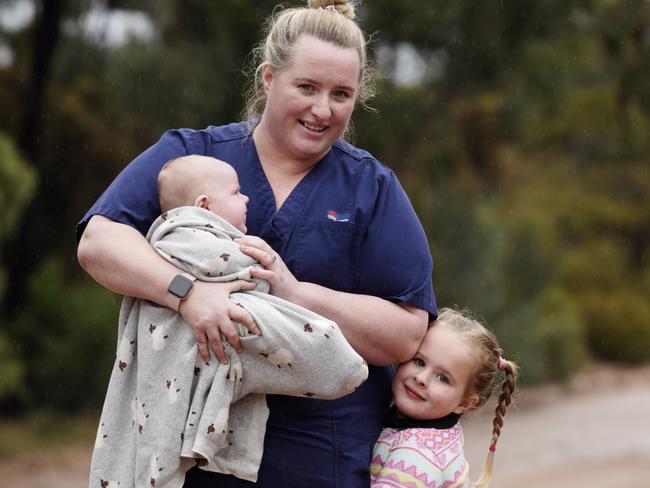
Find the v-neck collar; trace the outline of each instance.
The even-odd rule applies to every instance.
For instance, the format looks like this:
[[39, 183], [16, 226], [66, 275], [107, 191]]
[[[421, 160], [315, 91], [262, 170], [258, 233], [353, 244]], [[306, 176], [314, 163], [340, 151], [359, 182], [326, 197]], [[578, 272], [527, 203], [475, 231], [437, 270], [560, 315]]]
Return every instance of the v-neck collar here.
[[255, 228], [262, 229], [260, 236], [268, 242], [276, 251], [280, 252], [281, 241], [289, 240], [294, 227], [299, 221], [311, 192], [318, 181], [322, 178], [325, 169], [331, 160], [332, 149], [306, 173], [290, 192], [278, 210], [277, 208], [273, 191], [260, 160], [253, 137], [250, 137], [247, 157], [255, 185], [255, 191], [254, 198], [258, 199], [257, 205], [262, 206], [263, 211], [259, 213]]

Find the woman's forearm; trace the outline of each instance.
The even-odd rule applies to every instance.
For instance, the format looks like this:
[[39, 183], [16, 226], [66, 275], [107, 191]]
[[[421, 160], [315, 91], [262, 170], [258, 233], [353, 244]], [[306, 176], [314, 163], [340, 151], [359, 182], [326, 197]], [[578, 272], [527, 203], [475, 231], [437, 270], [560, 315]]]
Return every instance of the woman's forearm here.
[[[168, 292], [169, 283], [180, 270], [157, 254], [143, 236], [133, 228], [100, 216], [94, 216], [87, 225], [78, 246], [78, 258], [81, 265], [98, 283], [120, 294], [148, 300], [173, 309], [178, 305], [178, 299]], [[229, 295], [234, 292], [253, 289], [256, 284], [238, 280], [227, 283], [212, 283], [196, 281], [191, 292], [177, 309], [183, 318], [194, 331], [200, 354], [206, 362], [210, 360], [208, 343], [220, 361], [227, 362], [228, 358], [223, 349], [222, 336], [237, 350], [241, 349], [239, 335], [232, 321], [242, 324], [253, 333], [259, 333], [259, 329], [248, 312], [230, 302]]]
[[236, 240], [240, 245], [241, 251], [255, 259], [265, 268], [254, 268], [251, 272], [255, 278], [264, 279], [270, 283], [272, 294], [304, 307], [337, 322], [348, 341], [369, 364], [384, 365], [406, 361], [415, 354], [426, 331], [428, 320], [428, 313], [404, 302], [398, 304], [373, 296], [340, 292], [312, 283], [298, 281], [286, 264], [264, 240], [254, 236], [247, 236]]
[[111, 220], [105, 217], [97, 215], [91, 218], [80, 240], [78, 248], [78, 259], [83, 269], [101, 285], [123, 295], [146, 299], [165, 306], [173, 306], [175, 301], [173, 296], [167, 292], [167, 288], [171, 280], [180, 270], [159, 256], [140, 233], [132, 227]]
[[353, 294], [335, 291], [316, 284], [300, 282], [296, 296], [291, 300], [338, 323], [345, 336], [353, 347], [369, 364], [380, 365], [394, 364], [408, 360], [415, 354], [427, 329], [428, 313], [405, 302], [398, 304], [373, 296]]

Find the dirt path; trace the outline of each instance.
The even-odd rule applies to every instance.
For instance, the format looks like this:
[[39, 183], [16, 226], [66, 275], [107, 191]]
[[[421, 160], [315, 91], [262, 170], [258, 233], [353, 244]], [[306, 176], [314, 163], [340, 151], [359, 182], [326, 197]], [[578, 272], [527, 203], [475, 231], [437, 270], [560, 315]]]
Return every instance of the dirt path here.
[[[521, 394], [517, 408], [508, 414], [498, 448], [492, 486], [496, 488], [566, 488], [570, 487], [611, 488], [650, 487], [650, 366], [639, 368], [595, 367], [574, 379], [568, 386], [549, 385], [526, 390]], [[0, 459], [0, 485], [15, 488], [86, 488], [92, 440], [86, 444], [72, 448], [46, 451]], [[465, 419], [466, 453], [472, 465], [471, 476], [474, 481], [480, 472], [490, 436], [492, 406], [487, 406], [481, 414]]]
[[[504, 488], [571, 487], [609, 488], [650, 487], [650, 367], [630, 369], [626, 368], [596, 367], [574, 379], [569, 385], [537, 387], [522, 393], [516, 409], [508, 413], [495, 459], [494, 487]], [[466, 453], [472, 465], [472, 480], [477, 479], [481, 471], [490, 437], [493, 408], [486, 408], [479, 416], [465, 421]]]

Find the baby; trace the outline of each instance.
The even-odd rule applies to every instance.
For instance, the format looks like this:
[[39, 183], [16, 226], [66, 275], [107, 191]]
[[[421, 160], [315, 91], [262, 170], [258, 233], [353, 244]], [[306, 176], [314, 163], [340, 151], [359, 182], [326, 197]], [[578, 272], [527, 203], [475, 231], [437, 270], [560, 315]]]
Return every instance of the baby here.
[[[206, 362], [199, 356], [193, 331], [176, 311], [144, 300], [125, 297], [120, 314], [117, 360], [111, 378], [103, 410], [91, 467], [91, 487], [103, 481], [117, 481], [122, 486], [163, 486], [182, 487], [186, 471], [196, 464], [206, 470], [230, 474], [251, 481], [256, 480], [262, 453], [268, 411], [265, 393], [332, 399], [351, 393], [367, 378], [368, 365], [350, 346], [336, 324], [299, 306], [268, 294], [268, 282], [258, 281], [257, 290], [231, 294], [231, 300], [248, 311], [260, 329], [261, 335], [251, 334], [237, 323], [243, 350], [239, 353], [227, 343], [225, 348], [230, 360], [225, 364], [215, 360]], [[240, 251], [233, 239], [244, 236], [248, 198], [240, 192], [237, 175], [231, 165], [210, 157], [192, 155], [176, 159], [164, 165], [159, 176], [159, 191], [162, 214], [152, 225], [146, 237], [154, 249], [193, 279], [215, 282], [224, 282], [239, 279], [251, 280], [251, 268], [260, 264]]]

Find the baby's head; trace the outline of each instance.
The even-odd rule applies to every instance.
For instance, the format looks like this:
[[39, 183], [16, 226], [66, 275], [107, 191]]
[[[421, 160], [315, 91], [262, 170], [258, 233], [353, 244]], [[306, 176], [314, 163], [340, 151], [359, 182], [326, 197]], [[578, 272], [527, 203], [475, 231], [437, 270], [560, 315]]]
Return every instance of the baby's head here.
[[196, 155], [190, 155], [177, 158], [165, 164], [158, 175], [158, 186], [160, 205], [163, 212], [182, 206], [197, 206], [215, 213], [246, 234], [246, 208], [249, 198], [241, 193], [236, 172], [229, 164], [212, 157]]
[[430, 326], [415, 356], [398, 367], [393, 382], [393, 394], [398, 410], [406, 416], [417, 419], [434, 419], [443, 417], [451, 413], [461, 414], [480, 407], [485, 404], [495, 388], [500, 371], [506, 372], [506, 379], [511, 378], [513, 389], [517, 373], [516, 365], [502, 359], [502, 351], [497, 342], [495, 336], [478, 321], [452, 309], [442, 309], [438, 317]]

